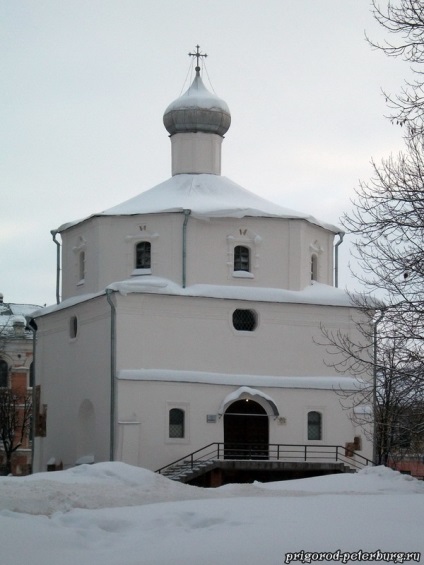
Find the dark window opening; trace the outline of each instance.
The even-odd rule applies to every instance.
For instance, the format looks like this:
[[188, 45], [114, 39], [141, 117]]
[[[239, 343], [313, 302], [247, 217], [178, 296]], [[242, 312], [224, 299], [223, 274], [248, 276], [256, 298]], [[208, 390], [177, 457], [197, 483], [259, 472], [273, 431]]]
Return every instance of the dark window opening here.
[[316, 255], [315, 254], [311, 256], [311, 281], [316, 281], [318, 280], [318, 276], [317, 272], [318, 268], [318, 260]]
[[85, 279], [85, 251], [81, 251], [79, 255], [79, 280], [82, 281]]
[[253, 331], [257, 326], [257, 316], [255, 312], [251, 310], [246, 310], [238, 309], [233, 312], [232, 320], [234, 328], [239, 331]]
[[34, 385], [34, 366], [33, 361], [30, 365], [29, 372], [29, 386], [31, 389]]
[[0, 387], [5, 388], [9, 387], [8, 386], [8, 365], [6, 361], [2, 359], [0, 361]]
[[77, 318], [78, 317], [74, 316], [70, 318], [70, 324], [69, 328], [70, 336], [72, 339], [76, 338], [78, 330], [78, 323]]
[[136, 244], [136, 263], [135, 267], [138, 269], [151, 269], [151, 246], [150, 242], [143, 241]]
[[174, 408], [169, 411], [169, 438], [184, 438], [184, 411], [180, 409]]
[[313, 411], [308, 413], [308, 440], [322, 440], [322, 418], [320, 412]]
[[234, 271], [245, 271], [250, 272], [250, 251], [248, 247], [242, 246], [236, 246], [234, 249]]

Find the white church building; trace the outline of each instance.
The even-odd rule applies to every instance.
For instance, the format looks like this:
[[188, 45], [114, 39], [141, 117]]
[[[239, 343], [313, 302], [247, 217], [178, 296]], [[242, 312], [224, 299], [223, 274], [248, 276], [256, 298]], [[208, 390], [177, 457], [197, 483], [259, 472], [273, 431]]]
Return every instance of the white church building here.
[[[235, 477], [237, 460], [241, 472], [293, 469], [292, 462], [314, 469], [314, 460], [324, 464], [327, 452], [352, 460], [371, 456], [371, 445], [343, 407], [337, 390], [355, 390], [356, 376], [341, 376], [331, 366], [332, 360], [322, 344], [321, 326], [348, 333], [355, 331], [355, 311], [346, 292], [334, 286], [333, 277], [337, 261], [337, 246], [343, 235], [340, 228], [270, 202], [221, 175], [221, 145], [232, 121], [227, 104], [205, 88], [197, 65], [195, 78], [187, 92], [168, 106], [162, 119], [171, 139], [172, 178], [115, 207], [60, 227], [52, 234], [61, 237], [62, 302], [34, 313], [33, 325], [37, 328], [35, 371], [37, 396], [36, 417], [45, 423], [44, 433], [34, 438], [34, 471], [45, 471], [47, 467], [61, 464], [65, 468], [84, 462], [115, 460], [156, 470], [196, 452], [205, 460], [214, 459], [220, 474], [205, 484], [219, 484]], [[344, 451], [348, 443], [355, 452]]]

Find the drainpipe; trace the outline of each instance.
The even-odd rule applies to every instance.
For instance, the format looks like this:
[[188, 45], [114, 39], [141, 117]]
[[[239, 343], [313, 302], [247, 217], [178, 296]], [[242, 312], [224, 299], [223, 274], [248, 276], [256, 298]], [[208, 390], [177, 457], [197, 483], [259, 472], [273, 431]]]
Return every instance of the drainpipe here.
[[373, 455], [372, 459], [375, 465], [377, 465], [377, 427], [376, 423], [377, 401], [377, 337], [377, 331], [378, 325], [382, 320], [385, 314], [385, 310], [381, 310], [380, 316], [374, 321], [373, 336], [373, 344], [374, 348], [373, 353]]
[[334, 271], [335, 285], [336, 289], [338, 286], [338, 282], [339, 262], [338, 247], [342, 244], [345, 233], [341, 231], [336, 234], [340, 237], [339, 241], [336, 243], [335, 248], [335, 267]]
[[183, 229], [182, 240], [182, 288], [186, 288], [186, 237], [187, 225], [189, 217], [191, 213], [191, 209], [183, 209], [184, 217]]
[[32, 410], [31, 408], [32, 421], [31, 428], [32, 428], [31, 457], [31, 474], [35, 473], [34, 472], [35, 450], [35, 440], [36, 422], [37, 414], [35, 414], [36, 402], [36, 381], [37, 383], [36, 374], [36, 339], [37, 325], [34, 319], [31, 319], [28, 325], [33, 335], [33, 341], [32, 345], [33, 353], [33, 357], [32, 361], [33, 365], [33, 375], [32, 398]]
[[110, 461], [114, 461], [115, 439], [115, 387], [116, 365], [116, 307], [112, 300], [111, 296], [114, 291], [108, 287], [105, 292], [107, 300], [111, 308], [111, 323], [110, 346], [110, 385], [111, 389], [110, 402]]
[[59, 232], [56, 230], [51, 230], [51, 234], [53, 238], [53, 240], [57, 247], [56, 269], [56, 301], [58, 305], [60, 302], [60, 296], [59, 292], [60, 286], [60, 244], [61, 243], [56, 240], [56, 236]]

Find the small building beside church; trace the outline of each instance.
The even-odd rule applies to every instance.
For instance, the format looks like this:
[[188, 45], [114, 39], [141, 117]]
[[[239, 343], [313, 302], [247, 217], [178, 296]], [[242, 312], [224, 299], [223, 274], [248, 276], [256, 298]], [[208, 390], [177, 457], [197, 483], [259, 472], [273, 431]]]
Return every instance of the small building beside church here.
[[40, 387], [40, 406], [46, 419], [45, 437], [35, 437], [35, 470], [43, 471], [54, 462], [68, 468], [78, 463], [116, 460], [156, 470], [210, 444], [221, 446], [227, 459], [238, 459], [249, 451], [259, 460], [271, 460], [276, 445], [321, 446], [355, 445], [358, 454], [371, 458], [371, 445], [341, 405], [337, 391], [356, 390], [356, 376], [341, 376], [331, 367], [333, 360], [322, 345], [321, 325], [333, 331], [354, 332], [357, 313], [345, 291], [335, 287], [333, 280], [338, 244], [343, 234], [339, 228], [308, 215], [278, 206], [221, 175], [221, 147], [232, 120], [226, 103], [206, 89], [197, 65], [195, 78], [186, 93], [169, 105], [162, 117], [171, 142], [172, 177], [116, 207], [58, 227], [53, 236], [61, 238], [62, 302], [34, 314], [33, 325], [37, 328], [36, 382]]
[[[27, 323], [27, 318], [34, 311], [40, 309], [39, 305], [10, 303], [5, 301], [2, 293], [0, 293], [0, 475], [10, 472], [15, 475], [26, 475], [31, 472], [32, 450], [31, 418], [32, 398], [34, 376], [33, 353], [33, 334]], [[13, 446], [14, 450], [11, 460], [11, 469], [7, 470], [7, 459], [4, 446], [3, 435], [6, 442], [13, 436]]]

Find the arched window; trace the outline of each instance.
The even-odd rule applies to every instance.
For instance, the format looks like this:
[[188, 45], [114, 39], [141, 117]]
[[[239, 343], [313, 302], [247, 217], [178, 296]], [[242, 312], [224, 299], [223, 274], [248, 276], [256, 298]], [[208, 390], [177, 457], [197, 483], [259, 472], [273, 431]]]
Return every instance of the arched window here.
[[250, 251], [248, 247], [242, 246], [241, 245], [234, 248], [234, 271], [245, 271], [250, 272]]
[[256, 313], [252, 310], [236, 309], [233, 313], [232, 319], [234, 328], [239, 331], [253, 331], [257, 326], [257, 317]]
[[0, 387], [5, 388], [9, 387], [8, 386], [8, 365], [6, 361], [2, 359], [0, 359]]
[[322, 440], [322, 417], [320, 413], [316, 411], [312, 411], [308, 413], [308, 440]]
[[142, 241], [136, 244], [135, 251], [135, 269], [151, 269], [151, 243], [147, 241]]
[[184, 425], [184, 411], [178, 408], [174, 408], [169, 411], [169, 438], [184, 438], [184, 432], [185, 434]]
[[313, 254], [311, 257], [311, 281], [317, 281], [318, 279], [318, 260], [317, 255]]

